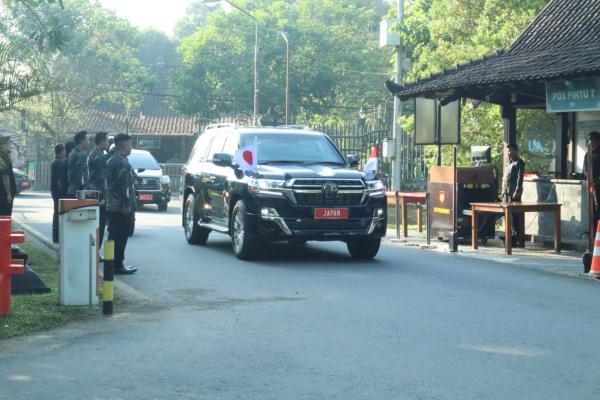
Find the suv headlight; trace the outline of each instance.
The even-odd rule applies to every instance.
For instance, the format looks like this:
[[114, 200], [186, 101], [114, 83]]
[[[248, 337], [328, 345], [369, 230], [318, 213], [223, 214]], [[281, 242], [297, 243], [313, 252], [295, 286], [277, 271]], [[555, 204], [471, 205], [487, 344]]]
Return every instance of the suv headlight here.
[[282, 195], [281, 190], [283, 190], [285, 185], [286, 180], [261, 179], [250, 179], [248, 182], [248, 189], [250, 192], [257, 193], [267, 194]]
[[374, 180], [376, 181], [368, 181], [367, 184], [367, 191], [370, 196], [376, 196], [385, 195], [386, 188], [383, 182], [379, 180]]
[[164, 185], [170, 185], [170, 177], [167, 175], [162, 175], [160, 178], [160, 183]]

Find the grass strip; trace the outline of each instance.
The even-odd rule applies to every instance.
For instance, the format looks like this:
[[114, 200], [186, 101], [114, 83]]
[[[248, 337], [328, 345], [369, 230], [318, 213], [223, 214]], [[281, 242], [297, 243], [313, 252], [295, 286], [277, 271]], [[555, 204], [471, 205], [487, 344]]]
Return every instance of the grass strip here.
[[0, 317], [0, 339], [24, 335], [39, 331], [47, 330], [62, 325], [67, 322], [98, 314], [98, 308], [78, 307], [67, 307], [59, 305], [59, 264], [57, 259], [36, 245], [28, 243], [19, 246], [29, 255], [28, 265], [34, 269], [45, 283], [51, 288], [51, 292], [46, 294], [29, 294], [12, 296], [11, 314], [7, 318]]

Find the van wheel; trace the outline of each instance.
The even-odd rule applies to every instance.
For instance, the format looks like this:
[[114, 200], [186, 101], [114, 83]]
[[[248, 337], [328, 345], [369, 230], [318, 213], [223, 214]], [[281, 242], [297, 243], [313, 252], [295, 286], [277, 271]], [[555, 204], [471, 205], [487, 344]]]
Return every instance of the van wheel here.
[[157, 204], [159, 212], [160, 211], [167, 211], [168, 207], [168, 203], [167, 201], [163, 201]]
[[206, 245], [210, 232], [208, 229], [202, 228], [198, 225], [198, 216], [195, 210], [195, 197], [191, 193], [186, 199], [183, 209], [185, 237], [189, 244], [200, 245]]
[[232, 213], [231, 224], [231, 234], [233, 251], [237, 258], [244, 260], [249, 260], [255, 258], [257, 253], [257, 238], [251, 236], [248, 227], [248, 218], [247, 209], [243, 201], [239, 200], [235, 205]]
[[361, 237], [363, 238], [350, 239], [347, 243], [347, 247], [350, 254], [354, 259], [366, 260], [374, 258], [377, 254], [379, 250], [381, 242], [381, 238], [379, 237], [376, 238], [372, 237]]

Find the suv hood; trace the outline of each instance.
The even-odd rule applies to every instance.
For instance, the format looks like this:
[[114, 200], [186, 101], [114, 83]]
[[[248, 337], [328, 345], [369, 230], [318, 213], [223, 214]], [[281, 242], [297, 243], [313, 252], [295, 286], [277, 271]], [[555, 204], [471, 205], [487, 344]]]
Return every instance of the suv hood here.
[[143, 178], [159, 178], [163, 175], [161, 169], [156, 170], [148, 169], [142, 170], [144, 171], [140, 173], [138, 169], [134, 169], [135, 172], [138, 177]]
[[329, 178], [334, 179], [360, 179], [364, 178], [364, 174], [360, 171], [349, 169], [342, 167], [327, 165], [309, 165], [305, 166], [299, 165], [290, 165], [283, 164], [279, 165], [259, 165], [257, 171], [261, 175], [265, 178], [270, 179], [295, 179], [293, 178], [325, 179]]

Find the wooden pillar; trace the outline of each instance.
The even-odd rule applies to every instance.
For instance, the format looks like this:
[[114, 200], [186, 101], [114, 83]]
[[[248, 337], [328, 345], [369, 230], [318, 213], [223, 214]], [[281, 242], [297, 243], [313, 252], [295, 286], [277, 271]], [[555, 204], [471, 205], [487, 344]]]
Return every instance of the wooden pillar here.
[[184, 163], [187, 161], [186, 156], [186, 145], [187, 137], [185, 136], [181, 136], [180, 138], [181, 142], [180, 157], [181, 162]]
[[508, 104], [510, 105], [502, 105], [501, 113], [504, 125], [503, 156], [504, 164], [506, 164], [508, 160], [508, 154], [506, 148], [510, 144], [515, 144], [517, 143], [516, 110], [515, 106]]
[[556, 145], [555, 158], [555, 178], [559, 179], [563, 179], [567, 178], [567, 161], [568, 147], [569, 117], [569, 113], [559, 113], [556, 117], [556, 134], [555, 141]]

